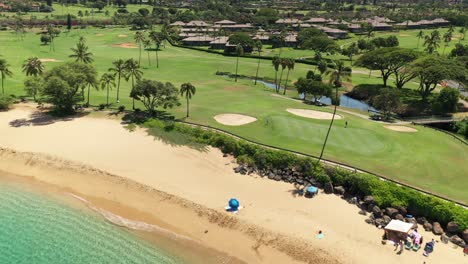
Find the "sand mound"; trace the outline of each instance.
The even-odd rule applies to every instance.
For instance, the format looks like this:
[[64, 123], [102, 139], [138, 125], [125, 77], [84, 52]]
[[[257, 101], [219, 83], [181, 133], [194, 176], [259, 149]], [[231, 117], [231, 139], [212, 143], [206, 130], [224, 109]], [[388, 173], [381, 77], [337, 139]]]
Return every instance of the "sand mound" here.
[[257, 120], [256, 118], [245, 115], [237, 114], [220, 114], [213, 117], [219, 123], [230, 126], [237, 126], [244, 125], [250, 123], [251, 123]]
[[129, 36], [125, 34], [121, 34], [117, 36], [120, 38], [125, 38]]
[[[330, 120], [332, 119], [333, 115], [332, 113], [317, 111], [313, 110], [301, 109], [296, 109], [288, 108], [287, 110], [289, 113], [303, 117], [315, 119]], [[343, 118], [339, 115], [335, 115], [335, 119], [341, 119]]]
[[130, 42], [126, 42], [128, 43], [114, 44], [112, 44], [113, 47], [126, 48], [131, 48], [129, 49], [137, 48], [135, 44]]
[[385, 128], [396, 131], [401, 132], [417, 132], [417, 130], [413, 128], [404, 126], [392, 125], [387, 125], [389, 126], [385, 126]]
[[54, 59], [48, 58], [40, 58], [39, 60], [42, 62], [60, 62], [62, 61]]

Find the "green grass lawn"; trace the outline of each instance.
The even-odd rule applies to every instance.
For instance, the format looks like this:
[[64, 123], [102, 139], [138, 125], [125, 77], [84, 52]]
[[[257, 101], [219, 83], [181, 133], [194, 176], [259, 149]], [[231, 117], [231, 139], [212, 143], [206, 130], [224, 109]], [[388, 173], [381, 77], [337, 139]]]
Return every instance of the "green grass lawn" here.
[[[197, 88], [197, 92], [191, 102], [191, 116], [188, 121], [209, 125], [227, 130], [252, 140], [272, 145], [317, 155], [324, 139], [329, 122], [299, 117], [286, 112], [286, 108], [305, 108], [331, 112], [331, 109], [314, 107], [289, 99], [272, 96], [273, 91], [261, 85], [254, 86], [251, 80], [240, 80], [236, 83], [233, 79], [215, 75], [216, 71], [235, 72], [235, 58], [168, 46], [159, 53], [160, 61], [160, 68], [156, 70], [152, 53], [153, 64], [149, 67], [145, 51], [142, 57], [144, 78], [173, 82], [177, 86], [185, 82], [192, 82]], [[325, 158], [356, 166], [466, 203], [468, 202], [468, 148], [452, 138], [434, 130], [417, 126], [418, 133], [404, 133], [388, 130], [381, 124], [339, 111], [344, 118], [336, 121], [331, 133], [325, 154]], [[85, 36], [90, 49], [95, 55], [95, 65], [100, 75], [104, 73], [115, 59], [138, 58], [138, 49], [129, 49], [111, 46], [118, 43], [133, 42], [133, 32], [123, 28], [99, 29], [90, 28], [61, 34], [56, 40], [56, 52], [50, 52], [48, 46], [41, 46], [38, 35], [29, 32], [21, 42], [12, 32], [0, 32], [0, 58], [5, 58], [11, 65], [14, 76], [5, 81], [6, 94], [24, 95], [23, 87], [24, 75], [21, 71], [21, 64], [29, 56], [67, 61], [70, 49], [77, 41], [80, 35]], [[247, 125], [236, 127], [225, 126], [217, 123], [212, 117], [221, 113], [239, 113], [257, 117], [257, 121]], [[258, 60], [241, 58], [239, 64], [239, 74], [254, 76]], [[260, 76], [273, 79], [274, 71], [270, 61], [261, 61]], [[131, 85], [124, 81], [121, 90], [121, 103], [131, 108], [131, 101], [128, 97]], [[106, 102], [105, 91], [92, 90], [91, 104], [96, 105]], [[312, 66], [298, 64], [290, 76], [294, 80], [306, 73]], [[185, 114], [185, 102], [181, 99], [182, 105], [170, 111], [178, 118], [183, 118]], [[359, 82], [378, 82], [381, 80], [363, 75]], [[60, 62], [46, 62], [46, 69], [60, 64]], [[298, 96], [295, 92], [289, 91], [288, 96]], [[115, 89], [112, 93], [112, 101], [115, 102]], [[343, 126], [348, 121], [348, 129]]]

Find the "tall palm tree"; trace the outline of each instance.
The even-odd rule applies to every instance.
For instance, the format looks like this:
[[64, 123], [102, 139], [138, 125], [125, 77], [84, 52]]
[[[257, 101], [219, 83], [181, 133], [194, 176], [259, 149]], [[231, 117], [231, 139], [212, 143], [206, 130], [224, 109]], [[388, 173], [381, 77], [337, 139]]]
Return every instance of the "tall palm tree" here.
[[451, 31], [450, 30], [448, 31], [443, 35], [443, 39], [445, 44], [444, 45], [443, 54], [445, 54], [445, 51], [452, 39], [452, 35], [453, 36]]
[[424, 44], [422, 45], [426, 47], [425, 50], [426, 51], [430, 54], [431, 54], [437, 51], [437, 50], [440, 46], [439, 41], [440, 43], [440, 32], [436, 30], [434, 30], [430, 35], [426, 35], [425, 38]]
[[116, 86], [115, 81], [115, 75], [108, 73], [104, 73], [101, 77], [100, 81], [101, 87], [104, 91], [105, 88], [107, 91], [107, 99], [106, 104], [108, 108], [109, 106], [109, 90]]
[[286, 65], [288, 69], [287, 74], [287, 75], [284, 88], [283, 95], [287, 94], [286, 93], [287, 87], [289, 76], [291, 70], [294, 70], [295, 64], [295, 60], [291, 58], [287, 59], [287, 65]]
[[10, 66], [5, 59], [0, 59], [0, 71], [2, 82], [2, 95], [5, 95], [4, 85], [4, 81], [7, 76], [10, 77], [14, 74], [9, 69]]
[[328, 69], [324, 74], [329, 76], [329, 83], [334, 85], [336, 87], [341, 87], [343, 79], [348, 80], [349, 80], [351, 76], [351, 72], [346, 70], [343, 62], [339, 60], [335, 62], [335, 68], [333, 69]]
[[281, 69], [282, 67], [280, 77], [278, 85], [278, 93], [281, 88], [281, 84], [284, 70], [287, 66], [288, 62], [288, 59], [286, 58], [281, 58], [280, 61]]
[[[42, 74], [44, 70], [44, 66], [41, 60], [37, 57], [30, 57], [22, 64], [23, 71], [26, 75], [27, 76], [32, 76], [37, 77], [38, 75], [42, 75]], [[36, 87], [33, 92], [33, 97], [34, 101], [36, 101], [36, 97], [37, 89]]]
[[151, 42], [149, 39], [145, 39], [143, 42], [144, 48], [145, 48], [147, 52], [148, 62], [149, 66], [151, 66], [150, 54]]
[[259, 58], [258, 57], [258, 62], [257, 67], [255, 79], [255, 84], [256, 86], [258, 77], [259, 69], [261, 58], [262, 45], [261, 41], [257, 41], [256, 43], [255, 41], [255, 49], [257, 50]]
[[238, 76], [238, 72], [239, 58], [242, 54], [243, 56], [244, 51], [243, 46], [241, 44], [237, 44], [236, 47], [236, 52], [237, 56], [236, 63], [235, 82], [237, 82]]
[[138, 63], [141, 64], [141, 60], [142, 44], [143, 44], [145, 40], [145, 36], [143, 32], [139, 31], [137, 31], [134, 36], [135, 43], [136, 42], [139, 46], [139, 58]]
[[23, 71], [26, 75], [27, 76], [35, 76], [35, 77], [42, 74], [44, 70], [44, 66], [41, 60], [37, 57], [31, 57], [26, 60], [25, 61], [22, 66], [23, 70]]
[[277, 78], [279, 67], [281, 63], [281, 60], [279, 56], [274, 56], [272, 60], [272, 63], [274, 67], [275, 71], [275, 89], [277, 93], [278, 91], [278, 78]]
[[73, 52], [74, 53], [68, 56], [71, 58], [75, 58], [76, 63], [77, 62], [81, 62], [87, 64], [92, 63], [94, 59], [92, 58], [93, 54], [87, 50], [89, 49], [84, 40], [85, 39], [80, 39], [76, 46], [76, 48], [71, 48], [71, 49]]
[[417, 35], [418, 40], [417, 45], [417, 49], [419, 49], [420, 39], [424, 38], [424, 36], [425, 36], [423, 31], [421, 30], [420, 30]]
[[155, 45], [156, 60], [156, 64], [157, 68], [159, 68], [159, 64], [158, 51], [161, 45], [164, 40], [164, 37], [162, 33], [161, 32], [151, 31], [149, 35], [149, 37]]
[[194, 86], [190, 83], [184, 83], [183, 85], [182, 83], [180, 90], [180, 94], [183, 96], [185, 96], [187, 102], [187, 106], [186, 117], [189, 117], [189, 101], [196, 92], [196, 87]]
[[113, 67], [108, 69], [108, 71], [113, 72], [117, 77], [118, 82], [117, 87], [117, 98], [116, 100], [118, 104], [119, 102], [119, 94], [120, 88], [121, 78], [125, 76], [125, 61], [121, 60], [123, 59], [119, 59], [112, 62], [113, 66]]
[[[143, 74], [141, 70], [138, 62], [132, 58], [125, 61], [125, 77], [127, 81], [131, 78], [132, 82], [132, 92], [135, 86], [135, 79], [140, 80]], [[133, 97], [132, 104], [132, 108], [134, 111], [135, 107], [135, 101]]]

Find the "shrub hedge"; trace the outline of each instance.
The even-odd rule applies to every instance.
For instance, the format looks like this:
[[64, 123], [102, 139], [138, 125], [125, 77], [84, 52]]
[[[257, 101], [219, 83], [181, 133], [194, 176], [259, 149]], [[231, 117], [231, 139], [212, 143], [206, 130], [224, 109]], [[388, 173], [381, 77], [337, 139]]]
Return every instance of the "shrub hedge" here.
[[239, 163], [244, 163], [259, 169], [273, 169], [294, 168], [307, 177], [312, 177], [317, 183], [324, 184], [330, 182], [335, 186], [343, 186], [350, 194], [362, 197], [372, 195], [380, 208], [399, 206], [406, 207], [410, 213], [416, 216], [422, 216], [445, 225], [451, 221], [455, 221], [459, 226], [461, 231], [468, 228], [468, 210], [451, 202], [447, 202], [434, 196], [427, 195], [406, 187], [397, 185], [391, 182], [382, 180], [375, 176], [363, 173], [356, 173], [338, 168], [321, 165], [310, 158], [296, 155], [283, 151], [268, 149], [242, 140], [238, 140], [230, 136], [209, 130], [191, 126], [181, 123], [151, 119], [142, 125], [148, 128], [159, 128], [168, 131], [174, 131], [188, 135], [190, 139], [196, 142], [218, 148], [224, 153], [231, 154], [236, 157]]
[[13, 98], [9, 96], [4, 95], [0, 95], [0, 110], [8, 110], [11, 105], [13, 102]]

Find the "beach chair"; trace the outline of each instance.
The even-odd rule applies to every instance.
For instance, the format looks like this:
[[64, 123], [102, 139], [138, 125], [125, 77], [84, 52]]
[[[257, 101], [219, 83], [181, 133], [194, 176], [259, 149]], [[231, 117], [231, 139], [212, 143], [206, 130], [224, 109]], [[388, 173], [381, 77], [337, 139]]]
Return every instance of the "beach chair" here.
[[408, 250], [410, 250], [412, 248], [412, 244], [411, 241], [407, 241], [405, 245], [405, 249]]
[[412, 251], [416, 251], [415, 252], [419, 250], [421, 247], [421, 245], [419, 244], [414, 244], [412, 249], [414, 250]]

